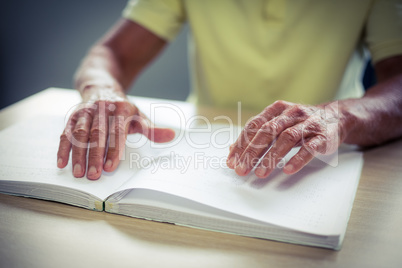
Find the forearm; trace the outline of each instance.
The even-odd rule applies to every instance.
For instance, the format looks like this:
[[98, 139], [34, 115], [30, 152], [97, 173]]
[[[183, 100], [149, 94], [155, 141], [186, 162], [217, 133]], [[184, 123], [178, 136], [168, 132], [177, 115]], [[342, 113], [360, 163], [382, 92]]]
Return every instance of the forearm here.
[[344, 142], [352, 144], [356, 144], [362, 146], [371, 146], [380, 144], [389, 140], [395, 139], [402, 136], [402, 74], [393, 74], [390, 78], [384, 79], [380, 79], [380, 83], [369, 89], [363, 97], [359, 99], [350, 99], [339, 102], [340, 111], [346, 119], [346, 138]]
[[82, 62], [75, 76], [75, 86], [82, 94], [89, 89], [98, 88], [109, 88], [123, 95], [128, 89], [132, 82], [144, 68], [160, 51], [166, 43], [165, 41], [141, 26], [133, 22], [126, 20], [122, 20], [99, 42], [92, 48]]
[[75, 75], [75, 88], [79, 91], [83, 98], [87, 91], [98, 89], [110, 89], [124, 95], [124, 88], [123, 83], [124, 79], [124, 75], [121, 67], [121, 63], [117, 60], [113, 52], [108, 47], [101, 45], [95, 45], [90, 51], [86, 57], [85, 57]]

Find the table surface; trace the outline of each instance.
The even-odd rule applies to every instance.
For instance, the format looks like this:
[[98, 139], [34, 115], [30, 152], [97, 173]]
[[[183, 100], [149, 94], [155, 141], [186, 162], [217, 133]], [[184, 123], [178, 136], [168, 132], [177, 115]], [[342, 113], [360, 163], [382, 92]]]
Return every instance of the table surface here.
[[[0, 267], [84, 267], [136, 266], [147, 267], [157, 265], [167, 267], [275, 267], [279, 266], [304, 267], [402, 267], [402, 139], [364, 151], [364, 166], [342, 249], [337, 251], [244, 237], [148, 221], [100, 212], [96, 212], [59, 203], [0, 194]], [[75, 104], [79, 102], [79, 96], [74, 90], [47, 89], [0, 111], [0, 129], [4, 129], [16, 122], [44, 114], [56, 114], [63, 115]], [[203, 114], [209, 118], [224, 113], [243, 123], [248, 118], [230, 111], [221, 111], [205, 108], [196, 108], [191, 104], [174, 101], [168, 102], [183, 108], [186, 114]], [[153, 99], [135, 98], [143, 105], [148, 105]]]

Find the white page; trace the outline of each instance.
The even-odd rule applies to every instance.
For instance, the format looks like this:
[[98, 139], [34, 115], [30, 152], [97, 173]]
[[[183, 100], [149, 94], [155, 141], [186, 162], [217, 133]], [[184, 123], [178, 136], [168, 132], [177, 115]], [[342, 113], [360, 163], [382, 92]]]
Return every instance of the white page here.
[[[116, 171], [112, 173], [104, 172], [99, 180], [95, 181], [88, 180], [86, 177], [80, 178], [76, 178], [72, 175], [71, 158], [71, 153], [69, 164], [63, 169], [57, 168], [57, 152], [59, 143], [59, 139], [64, 127], [64, 117], [54, 116], [41, 116], [12, 126], [0, 132], [0, 181], [29, 182], [34, 182], [67, 187], [85, 192], [104, 200], [111, 194], [137, 171], [135, 168], [130, 168], [128, 161], [122, 161]], [[139, 154], [144, 153], [150, 148], [148, 143], [140, 149], [132, 148], [127, 148], [125, 155], [135, 152]], [[135, 146], [136, 142], [139, 138], [139, 134], [129, 136], [131, 147]]]
[[[244, 177], [237, 176], [234, 171], [226, 167], [225, 162], [228, 152], [228, 148], [193, 149], [185, 139], [180, 145], [168, 149], [148, 166], [143, 168], [134, 178], [126, 183], [121, 189], [137, 188], [152, 189], [180, 196], [224, 210], [266, 222], [302, 231], [327, 235], [344, 233], [360, 174], [362, 162], [362, 155], [358, 152], [340, 152], [338, 167], [333, 167], [319, 160], [315, 159], [301, 171], [291, 176], [285, 175], [281, 170], [277, 169], [266, 179], [258, 179], [253, 173]], [[195, 134], [193, 139], [200, 144], [207, 144], [210, 140], [209, 134]], [[222, 164], [213, 164], [202, 161], [206, 160], [220, 162]], [[222, 141], [229, 138], [225, 137], [221, 134]], [[338, 156], [334, 153], [333, 158]], [[125, 203], [124, 199], [120, 201]]]

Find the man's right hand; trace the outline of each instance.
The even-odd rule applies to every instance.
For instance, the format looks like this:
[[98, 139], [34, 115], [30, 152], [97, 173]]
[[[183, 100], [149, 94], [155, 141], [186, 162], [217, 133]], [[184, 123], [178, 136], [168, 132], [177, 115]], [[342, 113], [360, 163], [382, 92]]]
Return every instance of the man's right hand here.
[[141, 133], [154, 142], [167, 142], [173, 139], [175, 134], [172, 129], [155, 128], [152, 124], [138, 109], [135, 105], [129, 102], [124, 92], [143, 69], [162, 49], [166, 45], [167, 41], [161, 38], [139, 24], [126, 19], [121, 19], [98, 43], [94, 45], [82, 62], [75, 76], [75, 84], [82, 97], [83, 102], [70, 117], [61, 136], [58, 154], [57, 166], [62, 169], [67, 165], [70, 151], [72, 151], [72, 161], [73, 173], [75, 177], [83, 177], [86, 173], [88, 178], [94, 180], [99, 178], [103, 170], [110, 172], [116, 169], [123, 153], [127, 134], [132, 133]]
[[124, 151], [125, 143], [128, 134], [135, 133], [140, 133], [146, 136], [148, 139], [158, 143], [171, 141], [174, 137], [175, 133], [172, 129], [162, 128], [156, 128], [139, 110], [135, 105], [128, 101], [124, 93], [120, 91], [106, 87], [102, 88], [92, 86], [84, 89], [82, 93], [83, 102], [71, 115], [61, 136], [57, 158], [57, 166], [62, 169], [68, 164], [70, 151], [72, 151], [72, 164], [74, 177], [83, 177], [86, 173], [88, 179], [95, 180], [99, 178], [103, 170], [110, 172], [114, 171], [117, 167]]

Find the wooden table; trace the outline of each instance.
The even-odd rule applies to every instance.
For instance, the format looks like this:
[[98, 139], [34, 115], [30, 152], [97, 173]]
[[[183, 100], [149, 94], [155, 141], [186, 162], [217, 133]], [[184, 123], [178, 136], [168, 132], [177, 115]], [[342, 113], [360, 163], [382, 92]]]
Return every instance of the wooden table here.
[[[118, 266], [141, 267], [276, 267], [280, 266], [293, 267], [402, 267], [402, 139], [364, 152], [364, 167], [343, 246], [340, 251], [336, 251], [231, 235], [142, 220], [106, 213], [96, 212], [58, 203], [4, 195], [0, 195], [0, 267], [114, 267]], [[72, 90], [48, 89], [0, 111], [0, 130], [16, 122], [41, 114], [64, 114], [74, 104], [79, 102], [79, 95]], [[202, 113], [212, 116], [221, 112], [208, 109], [197, 109], [189, 103], [170, 102], [186, 110], [186, 116], [190, 113]], [[137, 98], [139, 104], [145, 105], [153, 100], [145, 98]], [[243, 117], [240, 121], [244, 122], [249, 117]]]

